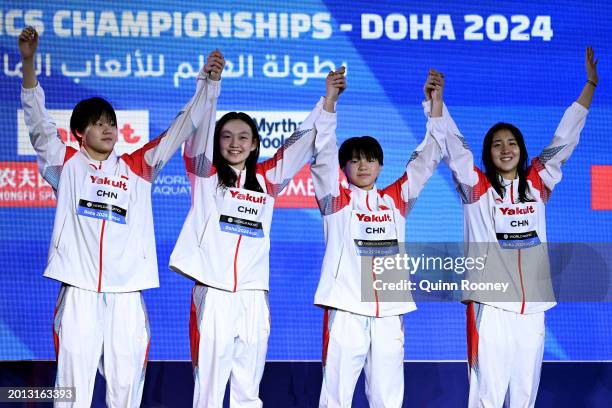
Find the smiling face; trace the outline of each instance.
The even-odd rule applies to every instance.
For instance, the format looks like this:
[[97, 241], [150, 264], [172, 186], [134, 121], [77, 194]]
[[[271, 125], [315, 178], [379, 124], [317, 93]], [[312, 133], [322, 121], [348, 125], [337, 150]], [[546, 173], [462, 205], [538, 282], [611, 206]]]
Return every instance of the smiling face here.
[[368, 159], [363, 155], [358, 157], [354, 155], [351, 160], [347, 161], [343, 169], [348, 181], [352, 184], [364, 190], [369, 190], [373, 188], [377, 178], [381, 171], [382, 167], [377, 159], [373, 158]]
[[219, 149], [222, 157], [232, 166], [239, 169], [243, 169], [248, 158], [251, 152], [257, 148], [257, 140], [255, 140], [250, 125], [239, 119], [233, 119], [224, 124], [220, 132], [219, 145]]
[[91, 157], [96, 160], [105, 160], [113, 150], [118, 138], [118, 131], [117, 126], [112, 119], [102, 116], [96, 121], [87, 126], [81, 135], [83, 141], [83, 145]]
[[505, 179], [512, 179], [516, 178], [518, 165], [520, 157], [520, 147], [515, 137], [511, 131], [507, 129], [501, 129], [493, 135], [491, 147], [491, 159], [498, 173]]

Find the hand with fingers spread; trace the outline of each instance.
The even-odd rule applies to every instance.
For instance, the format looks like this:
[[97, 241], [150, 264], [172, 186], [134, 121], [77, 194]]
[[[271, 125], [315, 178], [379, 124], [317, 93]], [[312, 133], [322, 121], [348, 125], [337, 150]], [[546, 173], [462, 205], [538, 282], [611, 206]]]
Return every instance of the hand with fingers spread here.
[[23, 88], [32, 88], [36, 86], [37, 82], [33, 59], [37, 49], [38, 43], [38, 33], [33, 27], [29, 26], [22, 30], [18, 38], [18, 44], [20, 53], [22, 58], [23, 80]]
[[220, 80], [222, 71], [223, 71], [225, 63], [224, 57], [220, 50], [217, 49], [209, 54], [208, 58], [207, 63], [204, 68], [205, 72], [211, 80], [216, 81]]
[[577, 102], [589, 110], [591, 104], [595, 89], [597, 87], [599, 79], [597, 71], [598, 59], [595, 58], [594, 51], [592, 47], [588, 46], [585, 53], [585, 65], [587, 77], [587, 80], [579, 97], [577, 100]]
[[335, 71], [330, 71], [326, 79], [326, 97], [325, 110], [330, 112], [334, 112], [334, 105], [338, 98], [341, 93], [345, 90], [347, 85], [345, 76], [346, 68], [343, 66]]
[[590, 82], [595, 88], [598, 84], [598, 76], [597, 69], [598, 59], [595, 59], [593, 49], [591, 45], [586, 48], [586, 61], [585, 61], [587, 77], [587, 82], [591, 81]]

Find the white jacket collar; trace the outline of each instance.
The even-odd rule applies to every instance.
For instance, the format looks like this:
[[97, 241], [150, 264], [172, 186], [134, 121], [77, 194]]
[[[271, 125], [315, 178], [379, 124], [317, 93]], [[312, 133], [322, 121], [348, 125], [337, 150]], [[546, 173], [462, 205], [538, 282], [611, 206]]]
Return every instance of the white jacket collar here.
[[241, 169], [243, 170], [238, 169], [231, 165], [228, 166], [235, 172], [235, 173], [237, 177], [237, 187], [240, 188], [245, 184], [246, 176], [246, 169]]
[[85, 160], [90, 164], [97, 169], [106, 170], [110, 170], [114, 169], [119, 158], [114, 149], [107, 158], [107, 159], [102, 161], [93, 159], [83, 146], [80, 151], [83, 155]]
[[352, 191], [353, 199], [361, 204], [365, 207], [372, 211], [377, 211], [378, 195], [378, 190], [375, 184], [371, 190], [365, 190], [354, 185], [349, 182], [349, 189]]

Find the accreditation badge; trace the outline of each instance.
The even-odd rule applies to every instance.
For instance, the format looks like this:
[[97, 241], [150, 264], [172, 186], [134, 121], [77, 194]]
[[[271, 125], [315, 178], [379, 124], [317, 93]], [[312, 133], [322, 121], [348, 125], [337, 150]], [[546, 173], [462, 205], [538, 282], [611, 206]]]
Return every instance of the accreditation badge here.
[[539, 245], [541, 242], [537, 233], [538, 213], [537, 201], [528, 203], [512, 204], [503, 204], [496, 205], [494, 218], [496, 235], [499, 245], [504, 249], [519, 249], [531, 247]]
[[100, 175], [92, 173], [88, 173], [85, 179], [81, 196], [78, 201], [77, 214], [82, 216], [106, 220], [121, 224], [126, 224], [127, 220], [129, 200], [129, 186], [127, 176]]
[[263, 223], [264, 213], [264, 208], [266, 201], [272, 199], [268, 194], [238, 188], [228, 188], [224, 196], [219, 221], [221, 230], [227, 232], [256, 238], [260, 238], [264, 237]]
[[399, 250], [396, 228], [392, 211], [365, 212], [353, 210], [351, 216], [351, 233], [355, 246], [356, 251], [359, 256], [386, 256], [398, 254]]

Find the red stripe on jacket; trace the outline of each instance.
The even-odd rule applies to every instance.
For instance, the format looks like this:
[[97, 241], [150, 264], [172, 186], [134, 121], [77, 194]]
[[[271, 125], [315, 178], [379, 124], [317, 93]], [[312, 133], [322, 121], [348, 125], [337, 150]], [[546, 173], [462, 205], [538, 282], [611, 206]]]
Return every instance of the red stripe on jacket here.
[[160, 136], [130, 154], [123, 154], [121, 158], [135, 174], [149, 182], [153, 182], [153, 169], [147, 162], [144, 155], [150, 150], [156, 147], [161, 141], [164, 136]]

